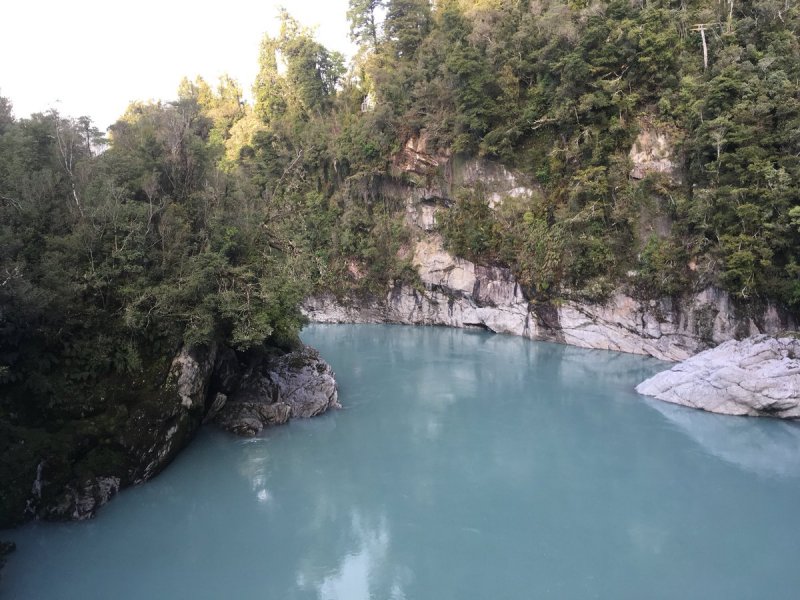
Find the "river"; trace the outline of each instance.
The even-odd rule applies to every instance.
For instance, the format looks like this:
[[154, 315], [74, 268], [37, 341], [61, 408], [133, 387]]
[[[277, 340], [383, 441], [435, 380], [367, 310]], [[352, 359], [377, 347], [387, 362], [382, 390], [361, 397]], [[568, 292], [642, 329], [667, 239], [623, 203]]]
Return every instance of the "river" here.
[[633, 386], [669, 364], [643, 357], [575, 348], [474, 331], [371, 325], [314, 325], [304, 330], [303, 340], [317, 347], [336, 370], [343, 410], [269, 430], [255, 439], [240, 439], [207, 427], [163, 474], [143, 486], [124, 491], [88, 523], [36, 523], [0, 536], [18, 543], [0, 582], [0, 599], [57, 599], [232, 598], [344, 600], [657, 599], [795, 599], [800, 589], [800, 426], [791, 423], [710, 415], [636, 395]]

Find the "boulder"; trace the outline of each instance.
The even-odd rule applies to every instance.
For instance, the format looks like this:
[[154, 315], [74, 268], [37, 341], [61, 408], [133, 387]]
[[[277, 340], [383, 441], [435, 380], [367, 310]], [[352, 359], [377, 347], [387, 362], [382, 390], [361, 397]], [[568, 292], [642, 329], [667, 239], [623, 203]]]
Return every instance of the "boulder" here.
[[776, 337], [765, 335], [759, 335], [739, 341], [732, 340], [697, 355], [639, 384], [636, 389], [639, 393], [669, 402], [717, 413], [732, 415], [769, 416], [790, 419], [800, 418], [800, 340], [792, 337]]
[[261, 356], [254, 360], [245, 372], [237, 391], [229, 397], [214, 420], [224, 429], [240, 435], [256, 435], [266, 426], [286, 423], [290, 418], [306, 418], [318, 415], [332, 408], [340, 408], [336, 383], [332, 369], [319, 355], [315, 349], [306, 346], [301, 349], [278, 357]]

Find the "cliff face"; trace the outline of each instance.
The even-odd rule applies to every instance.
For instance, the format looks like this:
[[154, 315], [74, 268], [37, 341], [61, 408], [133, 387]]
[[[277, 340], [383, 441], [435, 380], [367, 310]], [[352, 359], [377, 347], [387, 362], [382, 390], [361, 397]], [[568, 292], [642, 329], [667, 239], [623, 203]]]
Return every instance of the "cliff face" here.
[[774, 333], [795, 327], [793, 320], [771, 306], [756, 314], [748, 316], [738, 313], [727, 294], [711, 288], [675, 301], [668, 299], [645, 303], [618, 292], [605, 303], [582, 303], [571, 301], [558, 304], [536, 304], [528, 302], [509, 271], [495, 267], [481, 267], [451, 256], [442, 249], [435, 236], [417, 243], [414, 261], [424, 284], [420, 289], [404, 285], [391, 289], [383, 299], [339, 301], [331, 295], [309, 298], [304, 305], [304, 313], [314, 322], [335, 323], [397, 323], [421, 325], [443, 325], [455, 327], [479, 327], [495, 332], [517, 335], [533, 339], [559, 342], [581, 347], [650, 355], [663, 360], [679, 361], [725, 341], [762, 333]]
[[118, 406], [113, 416], [78, 422], [78, 429], [45, 434], [20, 429], [5, 450], [3, 461], [13, 463], [12, 476], [6, 479], [0, 492], [0, 529], [31, 519], [81, 520], [90, 518], [122, 488], [144, 482], [161, 472], [193, 438], [202, 424], [212, 421], [235, 433], [253, 435], [267, 425], [282, 424], [292, 418], [310, 417], [339, 406], [335, 379], [332, 371], [314, 349], [306, 347], [293, 352], [281, 354], [264, 349], [240, 355], [230, 349], [213, 345], [208, 348], [183, 348], [172, 361], [163, 379], [148, 388], [133, 392], [128, 406]]
[[[774, 333], [796, 327], [793, 319], [773, 305], [746, 313], [736, 307], [727, 293], [711, 287], [678, 299], [665, 298], [644, 303], [618, 290], [604, 303], [561, 302], [557, 303], [530, 303], [509, 269], [481, 266], [448, 253], [435, 229], [436, 214], [448, 208], [453, 187], [483, 185], [491, 208], [509, 197], [529, 196], [541, 192], [530, 181], [498, 164], [480, 159], [458, 160], [440, 154], [423, 160], [424, 142], [414, 139], [403, 152], [414, 152], [414, 157], [399, 161], [415, 178], [425, 178], [425, 185], [392, 187], [386, 192], [405, 200], [406, 222], [414, 237], [413, 260], [422, 286], [401, 285], [387, 291], [386, 296], [367, 300], [354, 298], [338, 299], [331, 294], [307, 298], [303, 308], [307, 317], [314, 322], [393, 323], [479, 327], [492, 331], [584, 347], [650, 355], [663, 360], [679, 361], [725, 341], [762, 333]], [[648, 134], [637, 140], [632, 152], [637, 178], [655, 170], [678, 178], [665, 135]]]
[[2, 460], [3, 472], [8, 474], [0, 495], [0, 528], [34, 518], [83, 520], [91, 517], [122, 488], [145, 481], [159, 473], [193, 437], [207, 409], [206, 404], [210, 380], [217, 356], [216, 345], [209, 348], [184, 348], [163, 370], [156, 365], [141, 376], [121, 376], [112, 385], [118, 390], [128, 387], [128, 392], [111, 391], [110, 385], [103, 388], [109, 395], [107, 408], [104, 412], [54, 425], [53, 430], [43, 431], [21, 427], [14, 428]]

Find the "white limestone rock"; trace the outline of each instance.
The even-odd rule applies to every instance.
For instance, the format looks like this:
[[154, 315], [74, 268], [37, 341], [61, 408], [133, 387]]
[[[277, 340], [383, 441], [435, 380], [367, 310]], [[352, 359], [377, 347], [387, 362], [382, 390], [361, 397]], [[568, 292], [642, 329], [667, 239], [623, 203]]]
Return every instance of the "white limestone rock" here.
[[423, 285], [420, 289], [405, 285], [393, 287], [384, 298], [338, 300], [330, 295], [308, 298], [302, 307], [305, 315], [313, 322], [332, 323], [392, 323], [465, 327], [479, 327], [495, 332], [564, 343], [580, 347], [649, 355], [662, 360], [680, 361], [719, 343], [739, 337], [795, 329], [795, 324], [788, 315], [780, 315], [774, 306], [769, 306], [755, 319], [737, 315], [727, 293], [713, 288], [682, 298], [679, 303], [670, 299], [642, 302], [618, 291], [603, 303], [567, 301], [559, 304], [535, 304], [529, 302], [509, 269], [476, 265], [469, 261], [453, 256], [444, 249], [441, 236], [426, 233], [413, 247], [413, 261]]
[[800, 340], [793, 338], [778, 338], [766, 335], [760, 335], [738, 341], [732, 340], [697, 355], [639, 384], [636, 392], [669, 402], [727, 415], [770, 416], [789, 419], [800, 418]]
[[413, 264], [418, 270], [420, 277], [425, 284], [432, 286], [439, 286], [455, 292], [466, 294], [472, 294], [476, 283], [475, 266], [472, 262], [455, 257], [444, 250], [441, 239], [438, 235], [429, 237], [416, 243], [413, 259]]
[[668, 132], [655, 129], [651, 127], [645, 127], [639, 134], [634, 142], [629, 154], [633, 167], [629, 176], [634, 179], [642, 179], [650, 173], [663, 173], [673, 179], [677, 179], [678, 168], [673, 153], [674, 142]]

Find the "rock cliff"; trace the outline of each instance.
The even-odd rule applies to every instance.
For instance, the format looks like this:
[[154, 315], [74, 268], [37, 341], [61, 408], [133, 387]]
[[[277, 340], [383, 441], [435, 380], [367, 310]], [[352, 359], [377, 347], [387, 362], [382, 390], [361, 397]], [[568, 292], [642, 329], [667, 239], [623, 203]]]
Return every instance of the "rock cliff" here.
[[253, 435], [269, 424], [283, 424], [290, 418], [310, 417], [339, 406], [334, 373], [313, 348], [308, 347], [282, 354], [265, 349], [240, 356], [232, 350], [214, 345], [209, 348], [183, 348], [172, 361], [161, 384], [136, 392], [130, 406], [106, 425], [109, 434], [94, 431], [76, 432], [70, 438], [49, 437], [37, 454], [29, 453], [35, 475], [32, 480], [23, 478], [8, 483], [4, 494], [14, 492], [14, 499], [0, 515], [0, 526], [7, 526], [32, 518], [84, 520], [90, 518], [122, 488], [147, 481], [165, 468], [192, 439], [203, 422], [215, 421], [234, 433]]
[[90, 518], [122, 488], [146, 481], [160, 472], [193, 437], [206, 410], [207, 393], [218, 350], [215, 345], [208, 348], [183, 348], [172, 361], [162, 385], [142, 392], [142, 397], [128, 408], [114, 437], [101, 439], [87, 432], [63, 443], [70, 457], [59, 457], [47, 452], [39, 461], [25, 509], [25, 517], [81, 520]]
[[518, 335], [531, 339], [554, 341], [581, 347], [650, 355], [663, 360], [679, 361], [725, 341], [763, 333], [773, 333], [793, 328], [793, 320], [773, 306], [767, 306], [756, 314], [746, 315], [739, 312], [726, 293], [712, 288], [677, 300], [667, 299], [643, 303], [619, 291], [604, 303], [583, 303], [572, 301], [544, 304], [529, 302], [509, 270], [496, 267], [483, 267], [453, 256], [445, 251], [437, 235], [426, 235], [415, 244], [414, 261], [422, 283], [421, 287], [402, 285], [389, 290], [384, 298], [339, 300], [330, 294], [307, 299], [303, 308], [309, 319], [316, 322], [382, 322], [460, 327], [480, 327], [494, 332]]
[[[387, 291], [384, 297], [360, 298], [338, 298], [330, 294], [307, 298], [302, 309], [311, 322], [381, 322], [483, 328], [492, 331], [584, 347], [650, 355], [663, 360], [679, 361], [726, 341], [763, 333], [773, 333], [795, 328], [793, 319], [773, 305], [741, 311], [726, 293], [712, 287], [681, 297], [642, 302], [618, 290], [604, 303], [565, 301], [549, 303], [530, 303], [509, 269], [478, 265], [447, 253], [436, 230], [436, 215], [450, 207], [454, 187], [482, 187], [490, 207], [495, 207], [510, 197], [529, 197], [542, 192], [533, 181], [490, 160], [460, 158], [447, 152], [430, 153], [424, 134], [409, 140], [394, 165], [417, 185], [389, 185], [382, 193], [405, 201], [406, 224], [414, 237], [413, 260], [421, 286], [399, 285]], [[636, 179], [656, 171], [676, 180], [680, 178], [673, 154], [672, 134], [644, 127], [630, 153]]]

